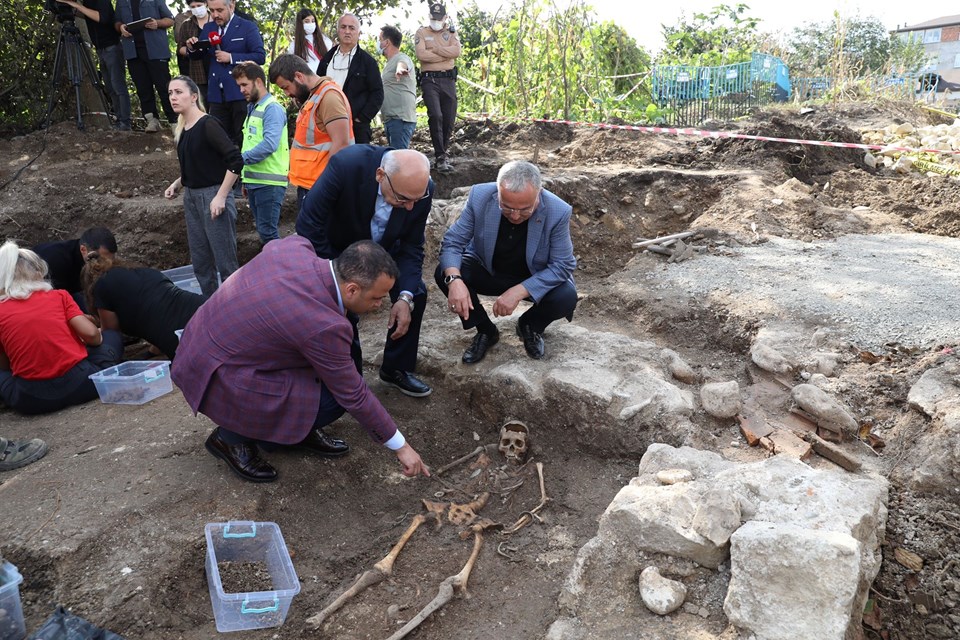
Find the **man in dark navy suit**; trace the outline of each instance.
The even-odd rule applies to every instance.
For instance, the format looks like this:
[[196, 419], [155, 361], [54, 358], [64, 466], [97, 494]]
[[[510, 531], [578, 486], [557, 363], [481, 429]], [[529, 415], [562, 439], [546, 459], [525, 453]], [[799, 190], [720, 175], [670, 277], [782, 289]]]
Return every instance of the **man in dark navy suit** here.
[[[429, 174], [429, 160], [420, 152], [365, 145], [354, 145], [343, 149], [331, 158], [326, 168], [304, 199], [296, 224], [296, 233], [310, 240], [319, 257], [334, 259], [349, 245], [360, 240], [371, 239], [387, 249], [399, 267], [399, 277], [390, 293], [392, 306], [380, 374], [381, 380], [396, 387], [407, 396], [420, 397], [429, 395], [432, 389], [414, 375], [422, 319], [426, 304], [426, 288], [422, 279], [426, 222], [431, 208], [434, 186]], [[350, 315], [356, 328], [358, 316]], [[354, 348], [359, 352], [358, 338]]]
[[[195, 58], [209, 57], [210, 63], [206, 101], [209, 113], [218, 120], [238, 147], [242, 147], [242, 131], [247, 112], [247, 102], [231, 73], [234, 65], [244, 61], [251, 61], [263, 66], [265, 62], [265, 52], [262, 37], [255, 23], [235, 13], [234, 0], [208, 0], [207, 7], [212, 19], [202, 29], [199, 38], [191, 38], [186, 41], [188, 57]], [[214, 32], [219, 38], [219, 45], [198, 48], [197, 42], [209, 42]]]

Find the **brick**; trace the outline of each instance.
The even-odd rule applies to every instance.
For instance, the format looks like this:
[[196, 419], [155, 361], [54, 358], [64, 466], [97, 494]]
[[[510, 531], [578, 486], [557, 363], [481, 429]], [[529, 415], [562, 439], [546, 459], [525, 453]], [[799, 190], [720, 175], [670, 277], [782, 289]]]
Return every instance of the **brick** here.
[[756, 415], [750, 415], [746, 416], [742, 414], [737, 416], [740, 426], [740, 430], [750, 446], [757, 446], [761, 438], [770, 435], [774, 429], [763, 418]]
[[789, 431], [783, 430], [775, 430], [769, 437], [773, 444], [775, 454], [785, 454], [800, 460], [807, 460], [812, 454], [812, 446]]

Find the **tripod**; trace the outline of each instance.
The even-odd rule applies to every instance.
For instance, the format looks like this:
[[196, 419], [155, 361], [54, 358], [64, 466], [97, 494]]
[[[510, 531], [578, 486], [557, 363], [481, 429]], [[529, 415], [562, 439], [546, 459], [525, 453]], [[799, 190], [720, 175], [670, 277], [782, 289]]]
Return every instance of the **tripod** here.
[[55, 58], [54, 70], [51, 80], [47, 111], [41, 128], [45, 128], [49, 125], [53, 110], [58, 101], [58, 86], [65, 66], [68, 79], [73, 86], [75, 95], [77, 129], [84, 130], [81, 94], [81, 86], [85, 72], [96, 90], [102, 104], [104, 113], [109, 117], [112, 113], [107, 93], [100, 76], [94, 65], [87, 45], [84, 41], [78, 27], [72, 19], [62, 20]]

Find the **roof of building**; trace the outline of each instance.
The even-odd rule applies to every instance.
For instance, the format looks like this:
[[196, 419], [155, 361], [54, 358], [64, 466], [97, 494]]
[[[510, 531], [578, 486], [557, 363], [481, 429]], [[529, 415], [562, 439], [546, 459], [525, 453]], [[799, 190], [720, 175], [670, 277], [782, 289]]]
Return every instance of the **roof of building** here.
[[960, 15], [952, 15], [938, 18], [913, 25], [906, 25], [902, 28], [898, 28], [895, 32], [906, 32], [936, 28], [956, 25], [960, 25]]

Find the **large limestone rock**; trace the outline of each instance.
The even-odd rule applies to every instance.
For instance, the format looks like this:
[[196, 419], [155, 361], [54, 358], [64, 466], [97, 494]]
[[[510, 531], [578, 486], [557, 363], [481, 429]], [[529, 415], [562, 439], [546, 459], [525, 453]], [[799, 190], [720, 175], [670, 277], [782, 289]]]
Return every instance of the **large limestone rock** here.
[[[546, 358], [534, 361], [525, 355], [522, 344], [515, 334], [516, 317], [495, 319], [502, 338], [488, 353], [484, 361], [470, 367], [460, 364], [460, 358], [473, 336], [472, 332], [463, 332], [457, 319], [450, 317], [450, 331], [435, 331], [421, 336], [421, 372], [435, 380], [441, 376], [450, 387], [461, 384], [468, 389], [474, 406], [493, 415], [484, 416], [494, 424], [517, 415], [532, 416], [529, 425], [534, 432], [555, 429], [576, 434], [582, 445], [600, 453], [641, 453], [653, 440], [681, 444], [698, 430], [688, 421], [696, 406], [693, 392], [676, 386], [670, 365], [673, 359], [664, 356], [663, 349], [650, 342], [640, 341], [618, 334], [586, 329], [578, 325], [559, 322], [551, 325], [545, 335]], [[533, 416], [544, 415], [547, 406], [552, 416], [561, 416], [563, 423], [537, 424]], [[522, 305], [513, 316], [519, 316], [527, 307]]]
[[908, 394], [908, 401], [912, 407], [930, 417], [924, 429], [911, 445], [911, 449], [905, 462], [896, 469], [897, 478], [906, 481], [912, 489], [925, 492], [944, 493], [953, 497], [960, 482], [960, 361], [954, 358], [928, 369], [911, 388]]
[[813, 416], [816, 420], [818, 425], [832, 431], [850, 434], [856, 434], [859, 424], [846, 408], [820, 388], [811, 384], [801, 384], [794, 387], [791, 394], [793, 400], [799, 407]]
[[740, 528], [731, 539], [731, 577], [724, 610], [732, 624], [764, 640], [795, 640], [799, 638], [816, 638], [820, 640], [843, 640], [851, 629], [858, 629], [863, 603], [859, 593], [862, 576], [861, 542], [846, 533], [810, 529], [795, 525], [753, 521]]
[[911, 388], [908, 395], [908, 403], [932, 418], [936, 413], [938, 403], [947, 400], [956, 400], [960, 393], [960, 363], [956, 360], [950, 360], [942, 365], [926, 370], [920, 378]]
[[[820, 640], [850, 640], [857, 629], [870, 584], [879, 570], [886, 517], [887, 481], [881, 477], [813, 469], [798, 460], [780, 455], [755, 463], [732, 463], [713, 453], [653, 443], [641, 460], [638, 475], [618, 494], [602, 516], [597, 535], [581, 549], [561, 593], [561, 605], [566, 615], [574, 616], [588, 628], [610, 629], [609, 633], [596, 632], [595, 638], [617, 638], [615, 612], [631, 604], [610, 595], [619, 583], [628, 590], [629, 577], [652, 563], [693, 561], [718, 572], [700, 569], [699, 580], [726, 591], [724, 610], [731, 623], [759, 638], [816, 638]], [[671, 485], [660, 484], [663, 471], [687, 470], [693, 480]], [[729, 565], [729, 585], [719, 583]]]

